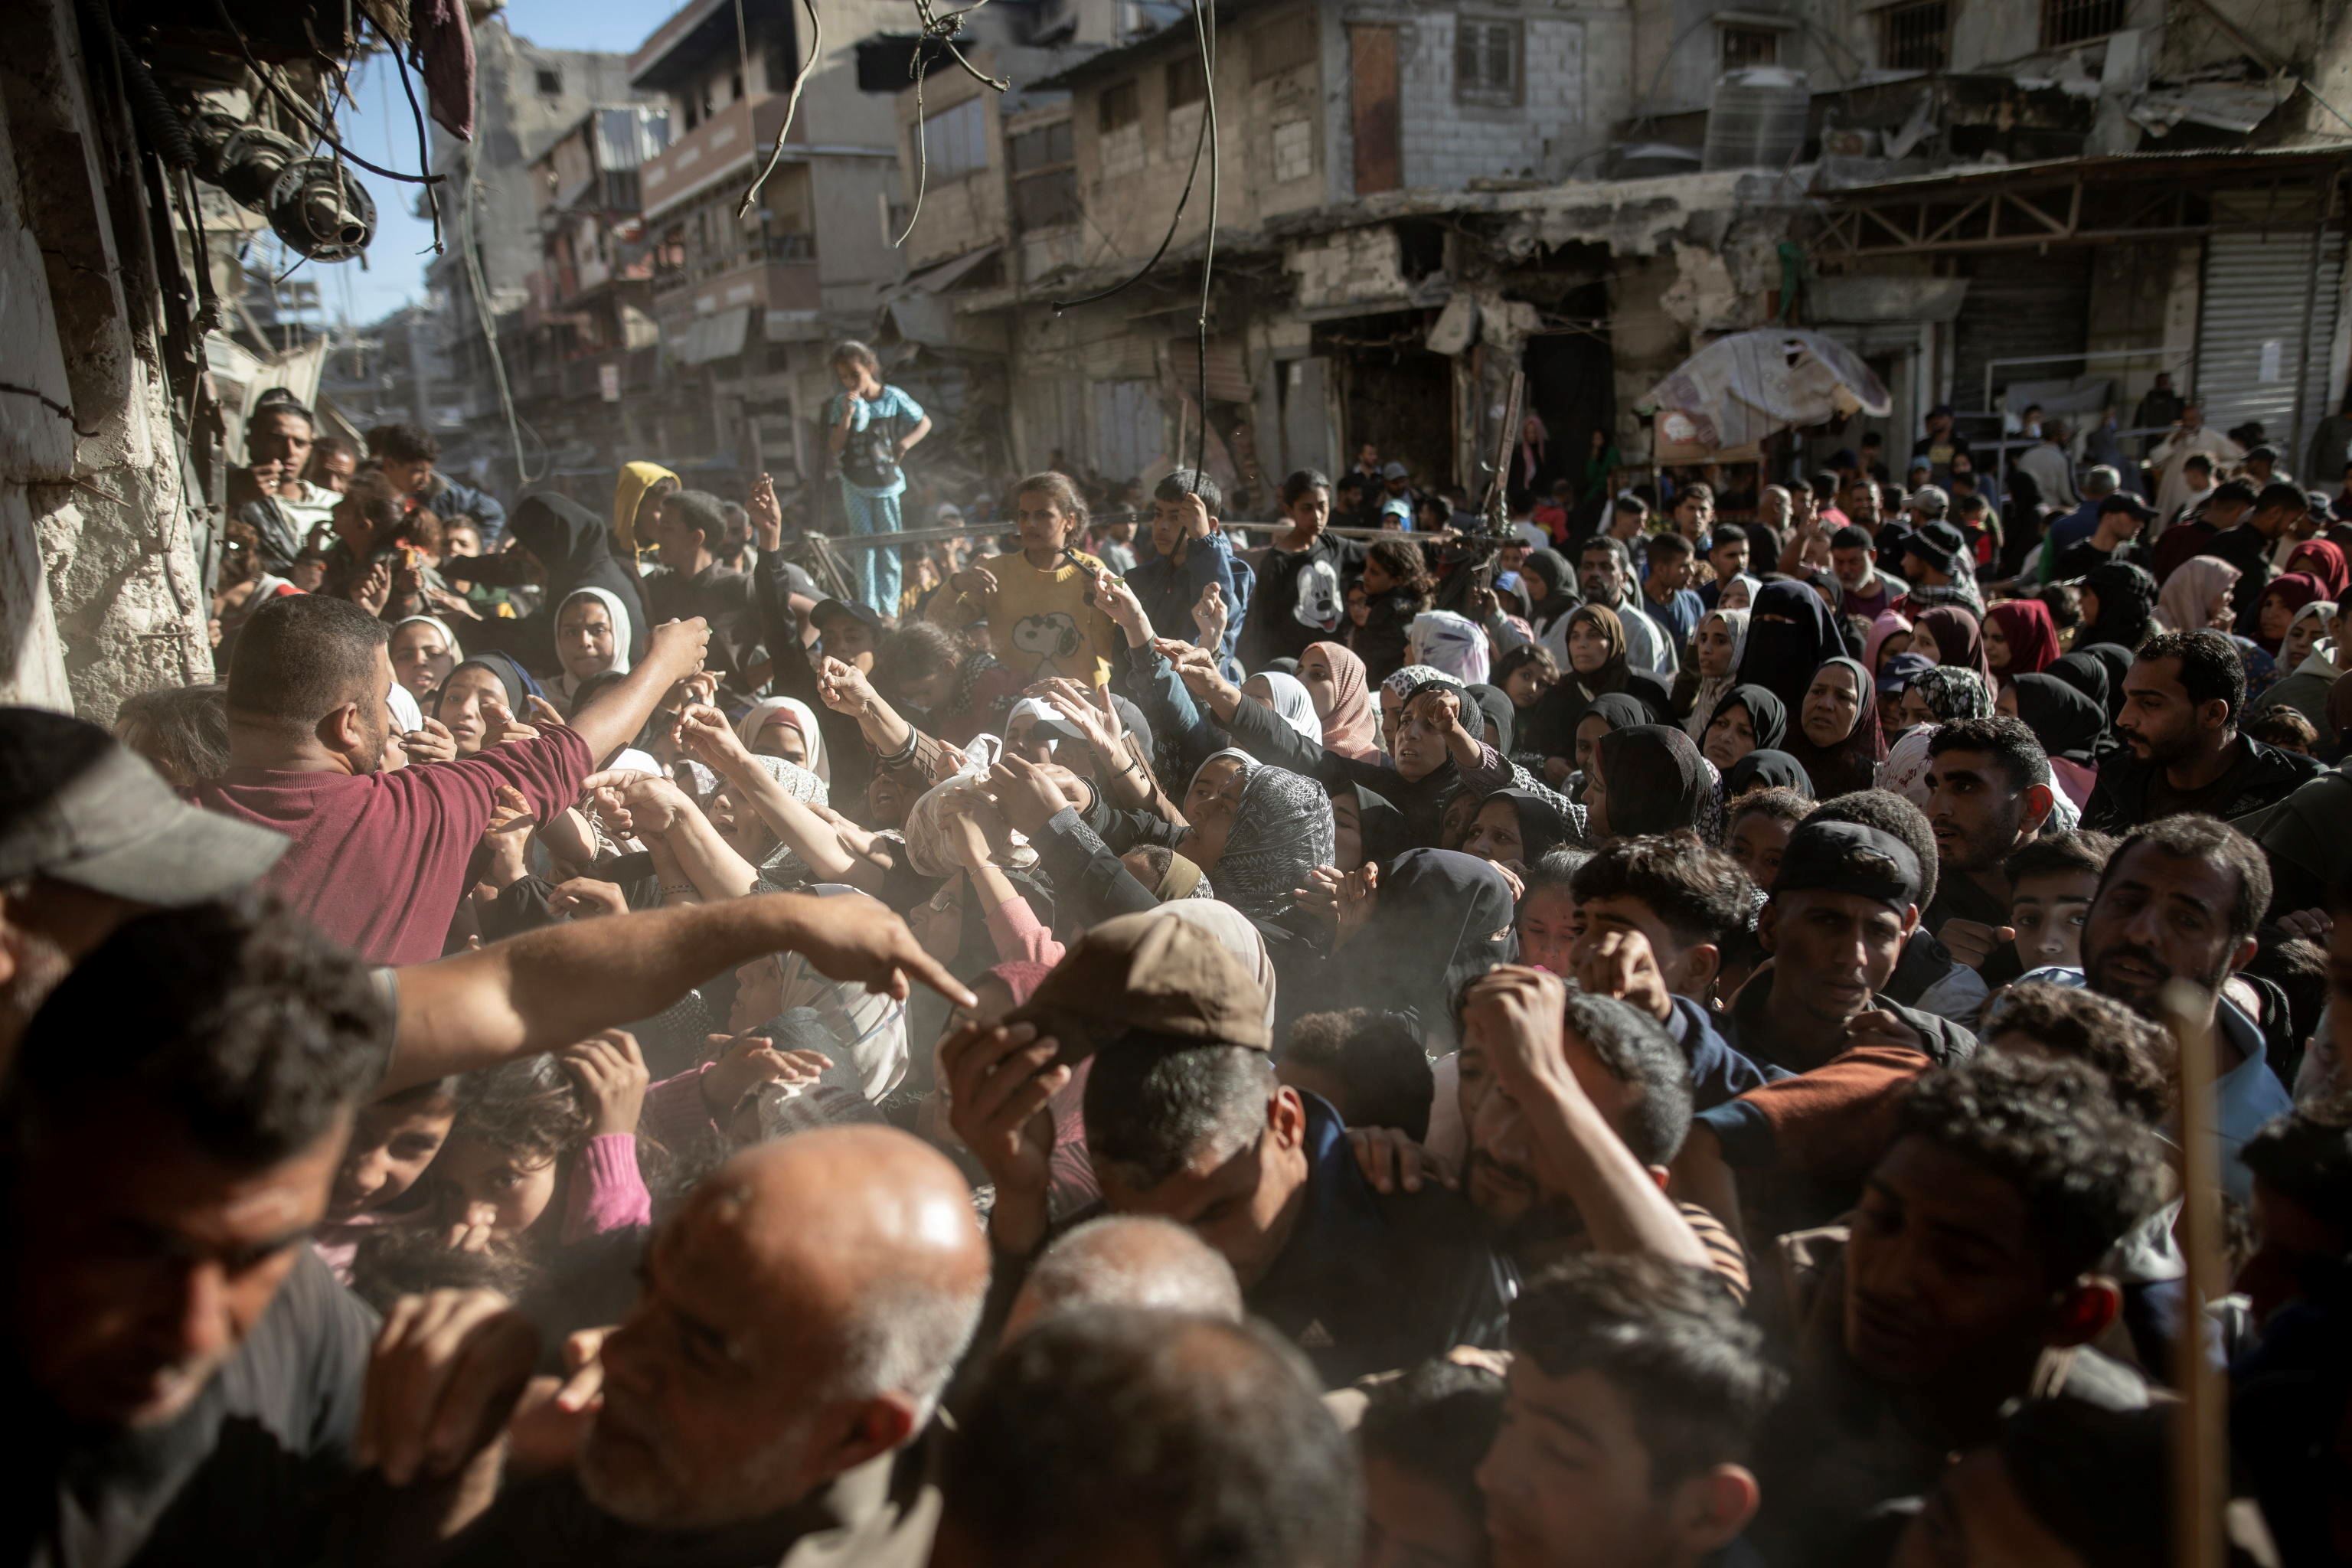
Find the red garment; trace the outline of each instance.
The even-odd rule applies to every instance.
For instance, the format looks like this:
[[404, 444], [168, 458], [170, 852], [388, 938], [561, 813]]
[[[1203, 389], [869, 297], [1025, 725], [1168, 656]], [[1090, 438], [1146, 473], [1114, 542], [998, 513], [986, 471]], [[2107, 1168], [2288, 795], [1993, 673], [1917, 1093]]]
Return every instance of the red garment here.
[[499, 786], [516, 787], [542, 822], [572, 804], [593, 763], [585, 742], [571, 729], [557, 729], [532, 740], [506, 742], [469, 757], [365, 775], [236, 768], [193, 792], [198, 805], [285, 834], [295, 843], [259, 884], [371, 962], [395, 966], [439, 958], [463, 892], [467, 862], [482, 838]]
[[2352, 586], [2352, 572], [2340, 547], [2329, 540], [2315, 539], [2297, 545], [2287, 563], [2288, 573], [2305, 573], [2317, 579], [2325, 590], [2322, 597], [2341, 604], [2348, 586]]
[[2009, 647], [2009, 661], [2003, 676], [2011, 679], [2021, 674], [2044, 672], [2063, 653], [2053, 618], [2047, 605], [2037, 599], [2016, 599], [1993, 605], [1987, 612], [1986, 621], [2000, 629]]
[[[2291, 616], [2306, 605], [2326, 597], [2325, 586], [2318, 578], [2307, 573], [2294, 572], [2274, 578], [2263, 589], [2257, 603], [2266, 604], [2274, 599], [2284, 605]], [[2258, 623], [2253, 639], [2263, 651], [2276, 657], [2284, 638], [2262, 636]]]

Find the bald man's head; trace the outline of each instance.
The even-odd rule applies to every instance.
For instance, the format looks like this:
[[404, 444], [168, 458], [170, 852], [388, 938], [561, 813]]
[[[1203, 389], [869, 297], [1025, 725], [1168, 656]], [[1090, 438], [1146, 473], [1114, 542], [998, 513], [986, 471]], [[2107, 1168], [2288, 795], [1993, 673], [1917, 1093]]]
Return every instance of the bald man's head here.
[[1362, 1510], [1357, 1457], [1322, 1401], [1315, 1374], [1296, 1351], [1256, 1326], [1137, 1309], [1096, 1309], [1056, 1314], [1004, 1349], [991, 1366], [941, 1472], [942, 1510], [931, 1568], [1087, 1568], [1108, 1563], [1141, 1568], [1355, 1568]]
[[1007, 1343], [1048, 1316], [1085, 1307], [1139, 1307], [1181, 1311], [1236, 1323], [1244, 1316], [1241, 1290], [1230, 1264], [1190, 1228], [1154, 1215], [1109, 1215], [1078, 1226], [1054, 1242], [1032, 1267], [1008, 1315], [1003, 1337]]
[[800, 1133], [742, 1152], [709, 1176], [653, 1239], [639, 1304], [604, 1346], [605, 1397], [581, 1456], [582, 1485], [603, 1510], [633, 1522], [667, 1529], [751, 1521], [793, 1503], [837, 1475], [902, 1445], [919, 1431], [976, 1327], [987, 1289], [990, 1261], [963, 1178], [945, 1158], [915, 1138], [885, 1127], [841, 1127]]

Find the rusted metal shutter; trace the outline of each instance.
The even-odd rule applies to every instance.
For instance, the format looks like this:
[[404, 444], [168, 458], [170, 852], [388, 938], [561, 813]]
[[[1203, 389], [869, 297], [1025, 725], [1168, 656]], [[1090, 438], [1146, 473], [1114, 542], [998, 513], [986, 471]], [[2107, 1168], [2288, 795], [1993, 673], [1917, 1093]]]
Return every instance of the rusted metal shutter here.
[[1969, 288], [1954, 326], [1954, 371], [1950, 399], [1958, 409], [1985, 412], [1985, 372], [1992, 366], [1994, 399], [2011, 381], [2041, 382], [2069, 379], [2084, 370], [2079, 360], [2003, 365], [2002, 360], [2081, 353], [2086, 344], [2093, 254], [2091, 248], [2054, 248], [2047, 254], [1993, 252], [1976, 257]]
[[1391, 25], [1350, 25], [1352, 132], [1355, 194], [1360, 195], [1398, 189], [1402, 185], [1401, 144], [1399, 63], [1397, 28]]
[[[1245, 372], [1242, 347], [1237, 342], [1211, 340], [1207, 353], [1208, 395], [1212, 402], [1245, 403], [1251, 399], [1251, 387]], [[1167, 363], [1175, 386], [1187, 396], [1198, 400], [1201, 382], [1201, 361], [1197, 336], [1186, 336], [1169, 339]]]

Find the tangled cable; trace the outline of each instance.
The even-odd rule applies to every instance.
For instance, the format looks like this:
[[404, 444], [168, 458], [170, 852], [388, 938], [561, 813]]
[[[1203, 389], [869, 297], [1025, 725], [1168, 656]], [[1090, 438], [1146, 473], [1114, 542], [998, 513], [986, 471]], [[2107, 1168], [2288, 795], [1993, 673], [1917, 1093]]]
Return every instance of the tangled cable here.
[[[750, 216], [764, 184], [780, 163], [804, 86], [821, 55], [823, 45], [822, 21], [814, 0], [803, 0], [813, 29], [810, 47], [794, 76], [789, 93], [784, 117], [767, 163], [750, 186], [738, 207], [736, 216], [739, 222]], [[738, 4], [739, 47], [740, 43], [742, 22]]]
[[919, 220], [928, 184], [928, 158], [923, 89], [929, 59], [924, 45], [933, 42], [940, 43], [960, 67], [983, 85], [1001, 94], [1010, 89], [1010, 79], [992, 78], [979, 70], [960, 49], [953, 36], [961, 29], [962, 18], [987, 4], [989, 0], [977, 0], [974, 5], [940, 16], [935, 14], [931, 0], [914, 0], [922, 32], [909, 63], [915, 91], [915, 121], [918, 180], [914, 199], [905, 228], [892, 242], [895, 247], [902, 247]]

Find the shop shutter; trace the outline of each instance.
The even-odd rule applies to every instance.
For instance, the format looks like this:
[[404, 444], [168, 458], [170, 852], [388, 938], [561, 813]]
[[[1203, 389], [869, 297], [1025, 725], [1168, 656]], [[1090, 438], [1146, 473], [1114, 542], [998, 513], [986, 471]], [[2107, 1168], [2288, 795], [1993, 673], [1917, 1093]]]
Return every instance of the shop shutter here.
[[[2344, 247], [2343, 233], [2328, 231], [2318, 250], [2317, 276], [2314, 289], [2314, 234], [2306, 228], [2213, 233], [2207, 241], [2200, 315], [2196, 385], [2204, 401], [2204, 424], [2221, 431], [2251, 421], [2260, 421], [2269, 440], [2281, 450], [2283, 470], [2297, 472], [2312, 430], [2326, 414]], [[2303, 380], [2303, 426], [2294, 430], [2298, 373]], [[2341, 476], [2297, 475], [2306, 480], [2326, 483]], [[2312, 309], [2308, 334], [2305, 337], [2304, 316], [2307, 297]]]
[[[1990, 413], [1985, 395], [1986, 367], [2010, 359], [2081, 353], [2086, 345], [2093, 254], [2089, 247], [2053, 248], [2045, 254], [1996, 252], [1979, 255], [1970, 272], [1970, 284], [1954, 325], [1954, 370], [1949, 399], [1956, 410]], [[2042, 363], [1996, 367], [1993, 379], [1993, 406], [2009, 381], [2038, 382], [2070, 379], [2084, 371], [2080, 362], [2046, 361]]]

